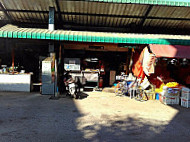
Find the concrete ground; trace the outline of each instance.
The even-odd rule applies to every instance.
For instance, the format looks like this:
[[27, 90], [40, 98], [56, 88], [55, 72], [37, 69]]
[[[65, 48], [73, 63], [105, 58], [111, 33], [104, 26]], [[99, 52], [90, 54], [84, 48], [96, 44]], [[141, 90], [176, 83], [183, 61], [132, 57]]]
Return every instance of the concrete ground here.
[[140, 102], [132, 100], [127, 97], [119, 97], [111, 93], [92, 92], [88, 94], [87, 98], [76, 100], [74, 100], [68, 97], [57, 100], [49, 100], [49, 96], [44, 96], [37, 93], [10, 93], [0, 92], [0, 142], [79, 142], [85, 141], [102, 142], [113, 142], [140, 141], [145, 142], [150, 141], [159, 142], [164, 141], [171, 142], [169, 141], [175, 142], [180, 141], [185, 142], [190, 140], [190, 110], [177, 105], [173, 106], [167, 106], [162, 104], [158, 101], [152, 101]]

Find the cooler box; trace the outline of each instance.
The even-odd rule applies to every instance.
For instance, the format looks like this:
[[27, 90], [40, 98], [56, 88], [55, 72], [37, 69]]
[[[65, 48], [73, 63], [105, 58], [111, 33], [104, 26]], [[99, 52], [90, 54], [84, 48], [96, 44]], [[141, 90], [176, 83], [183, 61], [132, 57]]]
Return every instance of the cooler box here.
[[160, 102], [166, 105], [179, 104], [179, 96], [164, 96], [161, 94], [160, 93], [159, 98]]

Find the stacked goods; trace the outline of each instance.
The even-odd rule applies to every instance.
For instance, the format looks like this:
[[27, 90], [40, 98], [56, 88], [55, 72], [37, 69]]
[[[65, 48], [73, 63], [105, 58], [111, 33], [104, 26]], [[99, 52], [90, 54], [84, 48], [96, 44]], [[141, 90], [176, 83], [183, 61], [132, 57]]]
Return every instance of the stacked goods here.
[[185, 87], [183, 87], [181, 93], [181, 106], [189, 108], [187, 107], [190, 107], [190, 89]]
[[185, 87], [182, 87], [181, 96], [182, 98], [190, 100], [190, 89]]
[[176, 82], [170, 82], [165, 85], [168, 87], [176, 87], [180, 85]]
[[166, 84], [162, 83], [160, 87], [155, 89], [156, 94], [157, 93], [161, 93], [163, 91], [163, 87], [166, 86], [170, 88], [173, 87], [178, 87], [180, 85], [176, 82], [170, 82]]
[[163, 91], [165, 96], [178, 96], [179, 98], [180, 93], [180, 89], [179, 88], [175, 88], [163, 87]]
[[167, 104], [179, 104], [179, 100], [180, 90], [179, 88], [172, 88], [165, 86], [164, 85], [162, 93], [160, 93], [159, 99], [162, 103]]
[[162, 103], [167, 105], [168, 104], [179, 104], [179, 96], [163, 96], [161, 93], [159, 96], [160, 103], [161, 101]]
[[181, 98], [181, 106], [188, 108], [190, 107], [190, 100], [185, 99]]

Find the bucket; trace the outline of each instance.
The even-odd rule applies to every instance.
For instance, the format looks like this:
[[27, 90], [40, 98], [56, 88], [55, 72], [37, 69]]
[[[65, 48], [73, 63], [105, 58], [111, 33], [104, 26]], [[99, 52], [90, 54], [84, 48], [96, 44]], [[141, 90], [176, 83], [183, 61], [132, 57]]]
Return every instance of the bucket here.
[[114, 83], [113, 86], [117, 86], [117, 83]]
[[156, 100], [159, 100], [159, 93], [156, 93]]

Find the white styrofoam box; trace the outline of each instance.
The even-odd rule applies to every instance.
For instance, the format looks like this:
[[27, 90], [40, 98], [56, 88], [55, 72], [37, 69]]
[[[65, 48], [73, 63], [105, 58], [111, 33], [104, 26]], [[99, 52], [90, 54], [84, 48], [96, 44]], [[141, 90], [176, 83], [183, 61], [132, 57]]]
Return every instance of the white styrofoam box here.
[[179, 96], [164, 96], [160, 95], [160, 101], [165, 104], [179, 104]]
[[160, 102], [164, 104], [170, 104], [171, 101], [169, 101], [171, 100], [166, 98], [168, 97], [160, 95], [159, 98]]
[[182, 97], [181, 100], [181, 106], [188, 108], [190, 107], [190, 100], [188, 100]]
[[170, 103], [173, 104], [179, 104], [179, 96], [173, 96], [168, 98], [170, 98]]
[[186, 99], [189, 100], [190, 100], [190, 89], [186, 87], [183, 87], [181, 91], [181, 97]]
[[182, 91], [189, 92], [190, 92], [190, 89], [186, 87], [182, 87]]

